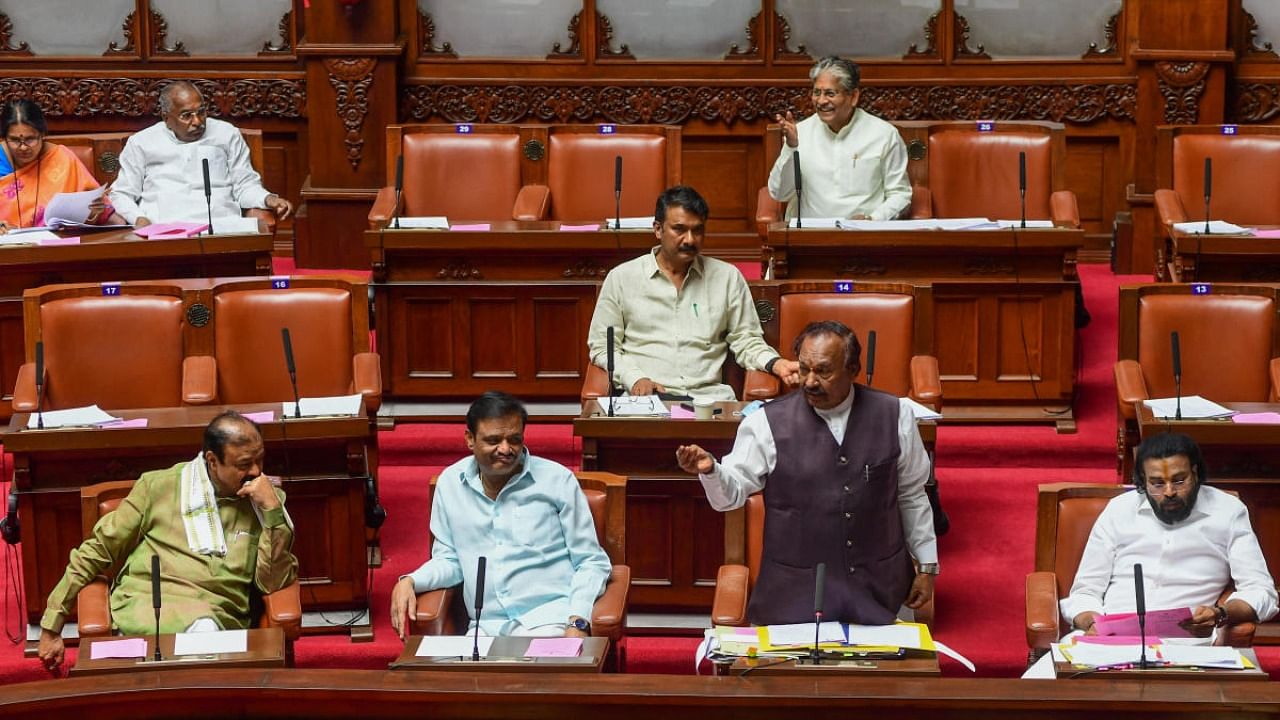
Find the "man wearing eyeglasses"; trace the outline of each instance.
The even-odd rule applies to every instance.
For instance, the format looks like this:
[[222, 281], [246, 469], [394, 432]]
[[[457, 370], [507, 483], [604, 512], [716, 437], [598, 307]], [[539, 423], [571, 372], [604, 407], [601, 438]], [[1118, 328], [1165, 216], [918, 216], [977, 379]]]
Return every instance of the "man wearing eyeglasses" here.
[[910, 206], [912, 193], [907, 174], [907, 154], [904, 142], [894, 126], [860, 109], [860, 72], [856, 63], [829, 55], [819, 60], [810, 70], [813, 114], [797, 123], [791, 111], [774, 117], [781, 127], [785, 142], [768, 178], [768, 191], [775, 201], [788, 202], [787, 219], [796, 217], [794, 165], [800, 150], [803, 217], [891, 220], [897, 218]]
[[249, 150], [238, 129], [231, 124], [208, 116], [208, 107], [198, 88], [183, 79], [167, 85], [160, 93], [159, 100], [162, 121], [133, 135], [120, 154], [120, 171], [110, 193], [112, 204], [125, 220], [139, 228], [156, 221], [197, 221], [207, 219], [209, 210], [204, 194], [203, 161], [208, 160], [213, 218], [225, 216], [239, 217], [244, 209], [267, 208], [281, 221], [292, 213], [293, 207], [289, 201], [264, 189], [260, 175], [251, 166]]
[[[1167, 432], [1145, 439], [1136, 452], [1135, 490], [1112, 499], [1095, 522], [1070, 593], [1060, 604], [1062, 617], [1072, 619], [1073, 628], [1091, 633], [1098, 614], [1135, 612], [1134, 564], [1143, 565], [1146, 608], [1153, 609], [1191, 608], [1192, 616], [1186, 627], [1199, 637], [1212, 635], [1216, 627], [1269, 620], [1277, 614], [1277, 592], [1244, 504], [1235, 496], [1204, 484], [1208, 480], [1199, 448], [1187, 435]], [[1231, 583], [1235, 589], [1225, 602], [1218, 602], [1223, 591]]]

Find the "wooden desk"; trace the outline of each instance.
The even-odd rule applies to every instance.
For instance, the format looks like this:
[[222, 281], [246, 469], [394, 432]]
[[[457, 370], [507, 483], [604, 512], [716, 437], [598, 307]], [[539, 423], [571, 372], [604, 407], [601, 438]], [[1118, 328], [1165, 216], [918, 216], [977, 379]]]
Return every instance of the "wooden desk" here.
[[[741, 563], [743, 515], [741, 510], [723, 514], [712, 509], [697, 478], [684, 472], [676, 462], [675, 451], [680, 445], [698, 444], [719, 459], [732, 449], [744, 402], [717, 402], [721, 412], [714, 420], [676, 419], [661, 417], [606, 417], [592, 400], [573, 423], [574, 435], [582, 438], [582, 469], [607, 471], [628, 476], [626, 564], [632, 568], [632, 584], [627, 603], [632, 610], [705, 612], [711, 609], [719, 567], [726, 562]], [[917, 425], [931, 458], [936, 444], [936, 423], [922, 421]]]
[[147, 654], [144, 659], [91, 659], [92, 644], [140, 636], [117, 636], [106, 638], [88, 638], [81, 641], [76, 663], [68, 673], [73, 676], [85, 676], [160, 671], [197, 668], [282, 668], [286, 666], [285, 638], [281, 628], [256, 628], [247, 630], [247, 651], [242, 653], [226, 653], [213, 655], [179, 656], [174, 655], [175, 634], [161, 634], [159, 638], [162, 658], [159, 662], [153, 660], [155, 636], [146, 636]]
[[[196, 406], [188, 407], [111, 411], [123, 419], [147, 418], [148, 427], [124, 429], [74, 428], [35, 431], [25, 430], [28, 414], [14, 415], [3, 435], [5, 449], [13, 454], [14, 480], [22, 523], [22, 560], [28, 623], [38, 623], [48, 595], [65, 570], [69, 551], [82, 541], [79, 488], [102, 481], [135, 479], [145, 472], [191, 460], [201, 449], [204, 426], [226, 406]], [[280, 403], [235, 406], [242, 412], [275, 411], [277, 420], [261, 425], [267, 449], [265, 472], [282, 477], [288, 508], [296, 528], [293, 552], [298, 557], [302, 610], [366, 610], [367, 559], [363, 515], [364, 484], [368, 473], [369, 421], [366, 416], [279, 421]], [[364, 623], [351, 629], [353, 635], [372, 632], [367, 615]]]
[[1158, 279], [1176, 282], [1249, 282], [1272, 283], [1280, 282], [1280, 240], [1249, 235], [1206, 235], [1174, 231], [1166, 241], [1166, 250], [1158, 250], [1157, 263], [1165, 274]]
[[762, 262], [766, 269], [772, 264], [774, 278], [862, 281], [904, 281], [933, 285], [935, 344], [943, 387], [947, 422], [1053, 422], [1061, 432], [1074, 432], [1075, 424], [1071, 404], [1074, 379], [1074, 313], [1077, 288], [1076, 255], [1084, 243], [1083, 230], [1046, 229], [967, 231], [849, 231], [834, 229], [789, 229], [782, 223], [771, 224]]
[[1144, 681], [1155, 680], [1232, 682], [1269, 681], [1269, 675], [1261, 669], [1255, 652], [1249, 648], [1243, 648], [1239, 650], [1255, 667], [1241, 670], [1158, 667], [1144, 670], [1135, 669], [1127, 670], [1110, 670], [1101, 672], [1082, 670], [1069, 663], [1054, 663], [1054, 668], [1057, 679], [1115, 680], [1120, 678]]
[[138, 237], [130, 230], [82, 233], [80, 244], [65, 246], [0, 246], [0, 421], [10, 418], [12, 393], [24, 355], [22, 294], [24, 290], [50, 284], [65, 283], [225, 276], [268, 275], [271, 269], [272, 236], [267, 234], [247, 235], [222, 235], [206, 238], [149, 240]]
[[588, 362], [586, 338], [600, 284], [611, 267], [640, 254], [656, 242], [651, 230], [561, 232], [557, 222], [506, 222], [491, 222], [489, 232], [421, 230], [369, 230], [364, 241], [370, 254], [384, 397], [383, 414], [398, 417], [424, 416], [411, 405], [437, 401], [467, 401], [490, 389], [507, 391], [526, 401], [577, 401]]
[[582, 653], [576, 657], [550, 657], [526, 658], [525, 654], [531, 638], [506, 636], [495, 638], [487, 656], [474, 663], [469, 656], [464, 658], [419, 657], [415, 655], [423, 636], [409, 636], [400, 655], [389, 667], [393, 670], [419, 670], [465, 672], [602, 673], [608, 649], [608, 638], [588, 637], [583, 639]]
[[746, 674], [753, 676], [768, 675], [815, 677], [839, 677], [847, 679], [862, 677], [941, 677], [937, 654], [926, 658], [920, 657], [889, 660], [857, 660], [825, 661], [818, 665], [793, 661], [780, 662], [775, 658], [748, 659], [740, 657], [722, 671], [718, 665], [716, 671], [735, 676]]

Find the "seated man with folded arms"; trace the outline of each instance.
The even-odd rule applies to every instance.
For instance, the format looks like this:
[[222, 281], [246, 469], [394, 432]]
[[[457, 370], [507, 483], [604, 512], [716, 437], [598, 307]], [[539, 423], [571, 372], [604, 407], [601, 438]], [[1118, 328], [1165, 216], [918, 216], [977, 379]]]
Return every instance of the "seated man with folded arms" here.
[[[1192, 608], [1189, 629], [1198, 636], [1209, 636], [1221, 625], [1266, 621], [1277, 614], [1277, 591], [1251, 524], [1246, 506], [1235, 496], [1205, 484], [1208, 480], [1200, 450], [1190, 437], [1177, 433], [1162, 433], [1145, 439], [1137, 449], [1133, 490], [1111, 499], [1094, 524], [1069, 595], [1060, 602], [1061, 617], [1070, 618], [1074, 629], [1091, 633], [1097, 615], [1136, 611], [1134, 564], [1143, 565], [1145, 604], [1148, 609]], [[1225, 603], [1219, 605], [1218, 598], [1230, 583], [1236, 588]]]
[[932, 598], [938, 558], [932, 510], [924, 489], [930, 465], [911, 410], [890, 394], [852, 383], [860, 368], [861, 347], [854, 332], [839, 322], [823, 321], [808, 324], [794, 342], [804, 392], [793, 392], [742, 419], [732, 451], [719, 462], [697, 444], [677, 448], [677, 461], [686, 472], [697, 473], [712, 507], [721, 512], [742, 507], [750, 495], [763, 490], [765, 511], [763, 548], [758, 577], [748, 603], [748, 620], [756, 625], [812, 622], [816, 566], [826, 564], [824, 604], [826, 618], [836, 621], [878, 625], [894, 623], [901, 607], [920, 608]]
[[266, 190], [257, 171], [251, 166], [249, 149], [238, 129], [229, 123], [208, 116], [208, 108], [199, 90], [190, 81], [180, 80], [169, 84], [161, 91], [159, 99], [162, 120], [130, 137], [119, 157], [120, 170], [110, 192], [111, 203], [126, 222], [141, 227], [157, 221], [204, 221], [209, 216], [204, 190], [202, 159], [209, 160], [212, 212], [216, 225], [216, 217], [241, 216], [242, 209], [267, 208], [283, 221], [292, 213], [293, 207], [289, 201]]
[[813, 114], [797, 123], [790, 111], [775, 119], [781, 126], [784, 142], [768, 178], [768, 191], [773, 200], [789, 203], [786, 214], [787, 219], [796, 217], [794, 163], [800, 150], [803, 217], [866, 219], [881, 221], [897, 219], [911, 204], [912, 192], [907, 172], [908, 158], [904, 142], [894, 126], [858, 108], [860, 71], [856, 63], [830, 55], [821, 59], [811, 68]]
[[654, 234], [659, 244], [646, 254], [615, 267], [604, 279], [589, 329], [588, 348], [592, 364], [607, 369], [607, 327], [615, 328], [615, 382], [633, 395], [665, 394], [721, 400], [736, 400], [733, 389], [720, 381], [729, 349], [743, 368], [770, 372], [792, 385], [797, 384], [796, 362], [784, 359], [765, 342], [748, 285], [734, 265], [701, 255], [709, 211], [706, 201], [690, 186], [676, 186], [663, 191], [656, 203]]
[[265, 450], [258, 425], [231, 410], [215, 417], [204, 430], [203, 450], [193, 460], [142, 475], [118, 507], [98, 521], [91, 536], [71, 553], [67, 569], [49, 597], [41, 625], [38, 656], [50, 670], [61, 664], [65, 650], [60, 632], [80, 590], [102, 573], [115, 573], [110, 599], [112, 623], [124, 635], [149, 635], [156, 629], [151, 593], [151, 556], [160, 557], [162, 608], [159, 631], [169, 633], [195, 629], [237, 629], [249, 627], [251, 585], [268, 594], [294, 583], [298, 563], [292, 553], [293, 527], [284, 505], [285, 494], [262, 472]]
[[611, 571], [611, 562], [598, 541], [590, 508], [573, 472], [558, 463], [531, 455], [523, 443], [527, 413], [520, 401], [504, 392], [489, 391], [480, 396], [467, 411], [465, 439], [472, 454], [447, 468], [439, 476], [432, 501], [430, 527], [434, 540], [430, 559], [411, 574], [400, 577], [391, 595], [391, 624], [403, 640], [419, 593], [461, 585], [474, 623], [477, 559], [487, 557], [480, 633], [489, 636], [589, 636], [593, 603], [603, 592]]

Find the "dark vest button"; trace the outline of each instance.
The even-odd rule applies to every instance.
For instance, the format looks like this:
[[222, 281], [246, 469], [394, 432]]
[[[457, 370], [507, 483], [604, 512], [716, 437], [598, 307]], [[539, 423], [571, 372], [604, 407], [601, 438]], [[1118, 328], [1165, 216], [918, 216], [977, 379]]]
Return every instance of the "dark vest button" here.
[[848, 462], [847, 458], [843, 455], [839, 455], [837, 459], [838, 465], [846, 465]]
[[846, 547], [847, 547], [851, 548], [853, 545], [853, 541], [851, 540], [846, 540]]

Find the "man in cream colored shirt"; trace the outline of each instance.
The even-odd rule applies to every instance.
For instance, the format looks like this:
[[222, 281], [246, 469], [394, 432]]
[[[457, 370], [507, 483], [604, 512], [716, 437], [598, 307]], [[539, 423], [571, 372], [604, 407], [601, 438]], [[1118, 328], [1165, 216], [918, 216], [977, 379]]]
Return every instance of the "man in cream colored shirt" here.
[[660, 244], [648, 253], [612, 269], [603, 283], [589, 330], [588, 346], [592, 364], [607, 368], [607, 327], [615, 328], [615, 384], [634, 395], [667, 394], [721, 400], [735, 400], [734, 390], [720, 381], [729, 348], [744, 369], [769, 371], [791, 385], [798, 383], [797, 362], [784, 359], [765, 343], [747, 283], [735, 266], [700, 254], [709, 210], [705, 201], [692, 187], [678, 186], [665, 190], [656, 204], [654, 234]]
[[783, 128], [784, 144], [768, 178], [769, 193], [776, 201], [788, 203], [786, 215], [790, 219], [796, 216], [794, 166], [800, 149], [803, 217], [867, 219], [879, 221], [896, 219], [910, 206], [912, 193], [908, 177], [906, 148], [896, 128], [858, 108], [860, 71], [855, 63], [838, 57], [824, 57], [811, 68], [813, 115], [797, 123], [791, 112], [776, 118]]

